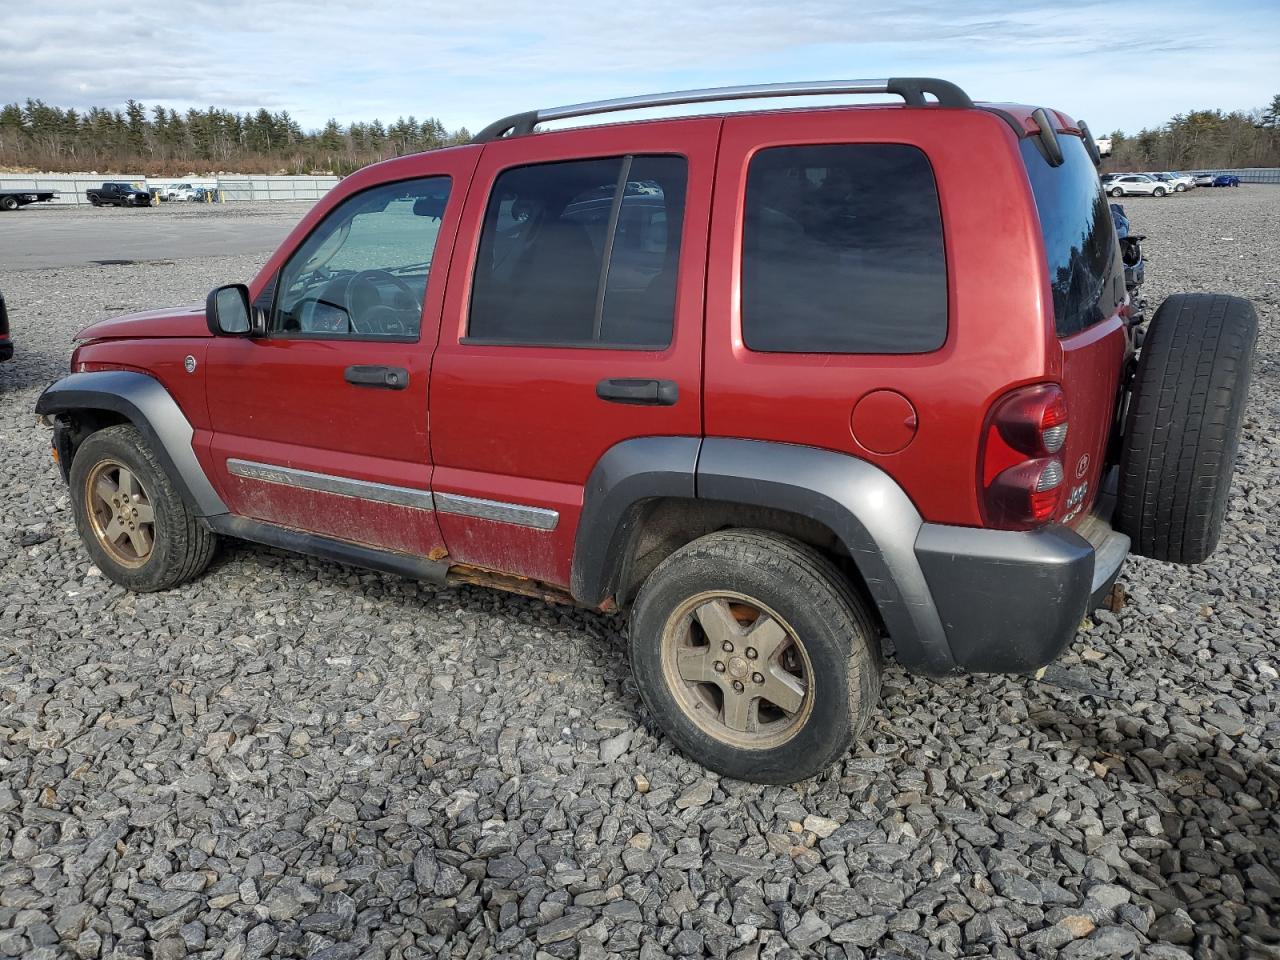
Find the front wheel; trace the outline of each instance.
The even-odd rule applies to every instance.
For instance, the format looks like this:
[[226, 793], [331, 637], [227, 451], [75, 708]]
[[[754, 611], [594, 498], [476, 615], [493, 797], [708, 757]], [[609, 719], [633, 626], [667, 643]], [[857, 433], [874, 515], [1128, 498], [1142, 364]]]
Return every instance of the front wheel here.
[[1175, 192], [1181, 193], [1187, 190], [1186, 184], [1178, 184], [1175, 188]]
[[879, 640], [870, 615], [845, 576], [824, 555], [792, 539], [763, 531], [733, 530], [703, 536], [672, 554], [646, 580], [632, 612], [629, 644], [633, 672], [642, 699], [661, 727], [690, 758], [723, 775], [761, 783], [789, 783], [816, 775], [840, 758], [864, 727], [880, 692]]
[[200, 575], [210, 562], [216, 546], [216, 536], [193, 515], [136, 428], [127, 424], [105, 428], [90, 435], [75, 453], [70, 472], [70, 490], [74, 517], [87, 553], [106, 577], [132, 591], [147, 592], [169, 589]]
[[1113, 197], [1121, 197], [1125, 194], [1122, 188], [1116, 187], [1111, 190], [1109, 194]]
[[1162, 187], [1158, 187], [1153, 191], [1153, 195], [1158, 198], [1163, 198], [1166, 194], [1166, 190]]

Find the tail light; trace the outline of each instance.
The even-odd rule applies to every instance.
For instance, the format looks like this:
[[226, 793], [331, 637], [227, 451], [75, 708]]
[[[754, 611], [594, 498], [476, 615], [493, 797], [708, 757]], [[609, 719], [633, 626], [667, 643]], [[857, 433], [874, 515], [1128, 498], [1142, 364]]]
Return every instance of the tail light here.
[[982, 494], [981, 504], [984, 521], [988, 526], [1004, 529], [1026, 530], [1048, 523], [1057, 512], [1065, 492], [1065, 477], [1061, 456], [1066, 441], [1068, 426], [1066, 397], [1057, 384], [1041, 384], [1016, 390], [1000, 399], [993, 407], [984, 430], [980, 462]]

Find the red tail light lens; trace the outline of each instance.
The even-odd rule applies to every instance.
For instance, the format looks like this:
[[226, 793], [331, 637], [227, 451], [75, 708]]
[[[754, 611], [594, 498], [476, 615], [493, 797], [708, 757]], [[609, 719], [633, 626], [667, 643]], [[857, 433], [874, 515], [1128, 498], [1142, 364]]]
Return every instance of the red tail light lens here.
[[1053, 520], [1062, 501], [1065, 475], [1059, 455], [1065, 444], [1068, 427], [1066, 398], [1058, 384], [1042, 384], [1016, 390], [997, 401], [989, 416], [981, 452], [982, 512], [986, 525], [1003, 529], [1030, 529]]

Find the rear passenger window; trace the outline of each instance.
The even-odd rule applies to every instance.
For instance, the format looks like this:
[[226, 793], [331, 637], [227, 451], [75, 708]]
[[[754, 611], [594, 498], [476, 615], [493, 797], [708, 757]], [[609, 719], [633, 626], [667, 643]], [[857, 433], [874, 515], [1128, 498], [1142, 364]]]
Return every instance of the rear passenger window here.
[[524, 166], [504, 171], [495, 182], [482, 229], [468, 325], [468, 341], [566, 346], [664, 348], [671, 342], [688, 162], [679, 156], [627, 156]]
[[908, 354], [928, 352], [943, 346], [947, 333], [946, 263], [936, 182], [925, 154], [913, 146], [887, 144], [846, 144], [770, 148], [758, 152], [750, 162], [746, 188], [742, 275], [742, 321], [744, 341], [750, 350], [769, 352]]

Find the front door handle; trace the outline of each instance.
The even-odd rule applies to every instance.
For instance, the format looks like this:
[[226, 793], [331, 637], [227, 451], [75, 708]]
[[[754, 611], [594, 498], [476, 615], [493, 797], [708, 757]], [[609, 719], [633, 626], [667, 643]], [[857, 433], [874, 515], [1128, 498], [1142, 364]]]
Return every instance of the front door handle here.
[[625, 404], [671, 406], [677, 402], [679, 393], [677, 384], [671, 380], [615, 378], [601, 380], [596, 387], [596, 394], [601, 400]]
[[344, 374], [345, 381], [353, 385], [385, 389], [404, 390], [409, 384], [409, 374], [405, 368], [375, 365], [355, 365], [346, 368]]

